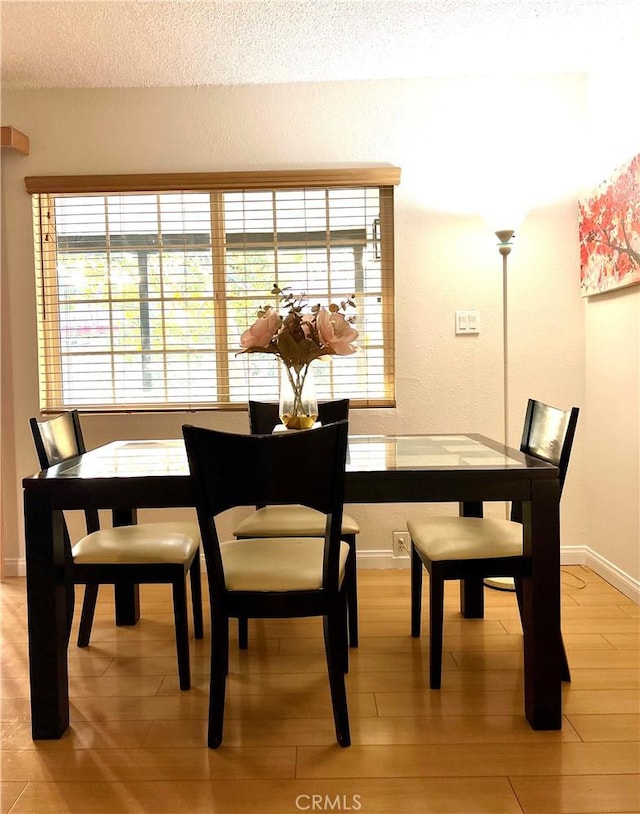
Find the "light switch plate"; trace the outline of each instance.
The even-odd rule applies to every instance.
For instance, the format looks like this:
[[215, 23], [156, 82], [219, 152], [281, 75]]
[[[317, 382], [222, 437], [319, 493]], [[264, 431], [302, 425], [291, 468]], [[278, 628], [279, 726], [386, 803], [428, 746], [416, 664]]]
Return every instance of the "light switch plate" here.
[[462, 334], [479, 334], [480, 330], [480, 315], [478, 309], [474, 309], [470, 310], [457, 310], [455, 313], [455, 332], [457, 335]]

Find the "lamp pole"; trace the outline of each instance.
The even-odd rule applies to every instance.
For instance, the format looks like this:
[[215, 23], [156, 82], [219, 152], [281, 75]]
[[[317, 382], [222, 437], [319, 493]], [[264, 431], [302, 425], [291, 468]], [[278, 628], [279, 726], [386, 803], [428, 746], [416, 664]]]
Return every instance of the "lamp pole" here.
[[[508, 292], [507, 259], [512, 247], [513, 229], [497, 230], [495, 234], [499, 240], [498, 249], [502, 259], [503, 289], [503, 420], [503, 437], [505, 445], [508, 445], [509, 437], [509, 386], [508, 364], [509, 360], [508, 349]], [[491, 577], [484, 580], [484, 585], [490, 588], [506, 591], [516, 591], [513, 579], [509, 577]], [[509, 519], [509, 508], [506, 504], [505, 509], [506, 518]]]
[[512, 239], [514, 235], [514, 229], [497, 230], [495, 233], [499, 240], [498, 249], [502, 259], [503, 289], [503, 316], [502, 321], [503, 337], [503, 436], [505, 445], [508, 445], [509, 437], [509, 386], [508, 366], [509, 362], [508, 347], [508, 288], [507, 259], [512, 247]]

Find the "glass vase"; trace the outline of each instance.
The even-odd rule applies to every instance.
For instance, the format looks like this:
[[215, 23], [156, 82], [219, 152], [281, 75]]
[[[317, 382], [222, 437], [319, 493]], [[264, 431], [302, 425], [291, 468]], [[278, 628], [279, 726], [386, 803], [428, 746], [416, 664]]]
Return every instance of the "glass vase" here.
[[309, 365], [291, 366], [281, 365], [279, 415], [282, 422], [288, 429], [309, 429], [317, 421], [318, 410], [313, 371]]

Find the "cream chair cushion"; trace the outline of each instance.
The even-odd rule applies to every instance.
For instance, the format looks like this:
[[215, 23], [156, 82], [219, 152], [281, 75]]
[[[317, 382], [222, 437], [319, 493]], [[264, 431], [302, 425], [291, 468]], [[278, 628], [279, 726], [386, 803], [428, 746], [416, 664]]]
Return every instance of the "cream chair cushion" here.
[[429, 517], [421, 519], [408, 521], [407, 526], [415, 547], [423, 553], [432, 561], [474, 559], [516, 556], [522, 556], [522, 525], [512, 521], [490, 518], [440, 517]]
[[[326, 515], [316, 510], [305, 506], [291, 505], [267, 506], [255, 511], [240, 522], [232, 533], [236, 536], [241, 537], [316, 536], [323, 536], [325, 532]], [[342, 534], [358, 534], [360, 530], [356, 520], [343, 513], [342, 526]]]
[[73, 560], [79, 564], [131, 564], [154, 563], [180, 563], [188, 561], [196, 552], [201, 542], [198, 524], [189, 522], [164, 522], [160, 523], [148, 523], [103, 529], [92, 533], [79, 540], [72, 548]]
[[[274, 591], [281, 592], [301, 590], [320, 590], [322, 586], [324, 539], [316, 537], [293, 537], [275, 538], [235, 540], [221, 543], [221, 549], [226, 589], [234, 591]], [[349, 551], [349, 545], [343, 542], [340, 547], [339, 566], [339, 583], [342, 584], [345, 566]]]

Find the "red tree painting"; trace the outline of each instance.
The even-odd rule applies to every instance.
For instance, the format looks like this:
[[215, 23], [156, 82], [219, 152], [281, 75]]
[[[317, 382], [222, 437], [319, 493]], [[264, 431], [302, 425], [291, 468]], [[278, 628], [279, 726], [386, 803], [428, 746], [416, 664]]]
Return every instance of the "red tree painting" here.
[[579, 200], [579, 221], [581, 296], [588, 296], [635, 284], [640, 283], [640, 153], [628, 163], [616, 170], [609, 179]]

